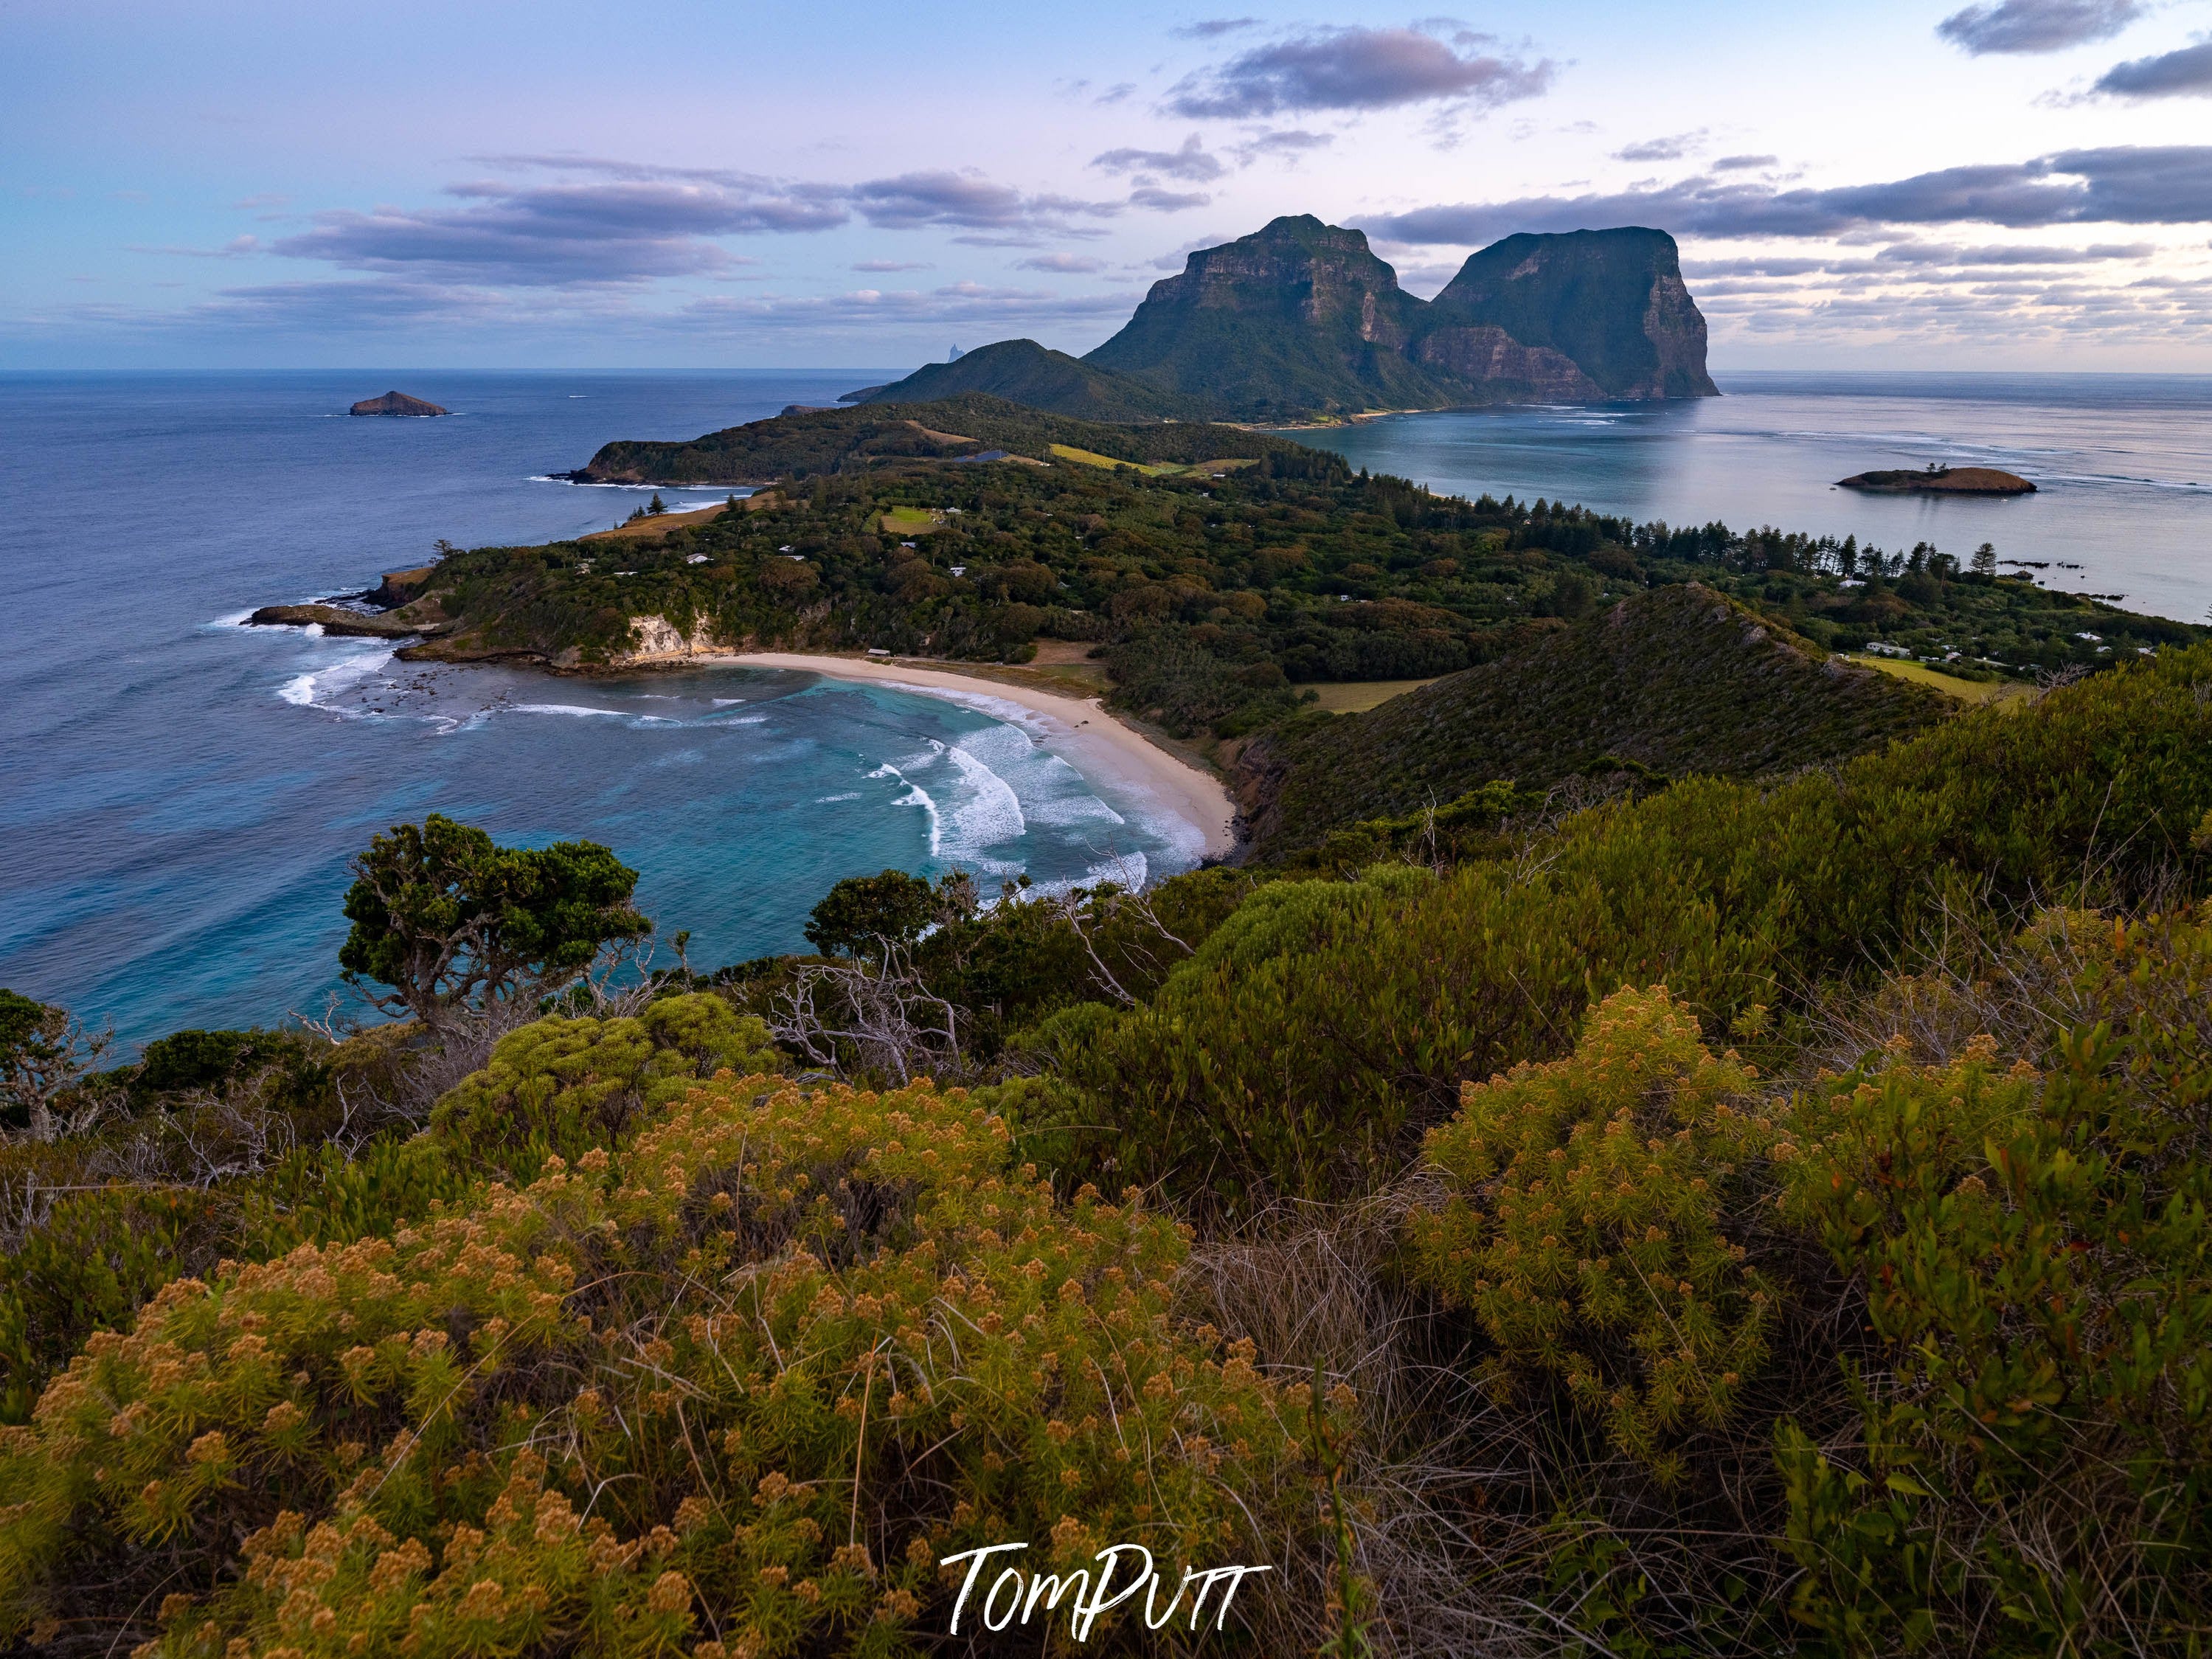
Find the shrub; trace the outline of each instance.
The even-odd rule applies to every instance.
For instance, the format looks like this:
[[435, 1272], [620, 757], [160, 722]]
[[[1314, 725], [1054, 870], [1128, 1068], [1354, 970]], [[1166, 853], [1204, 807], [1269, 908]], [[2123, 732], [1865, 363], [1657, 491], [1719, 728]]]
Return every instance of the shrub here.
[[1808, 1097], [1799, 1114], [1809, 1158], [1787, 1201], [1866, 1287], [1866, 1316], [1889, 1349], [1891, 1369], [1861, 1380], [1852, 1433], [1820, 1444], [1791, 1420], [1778, 1425], [1778, 1455], [1788, 1492], [1788, 1549], [1802, 1570], [1791, 1610], [1840, 1653], [1888, 1653], [1982, 1634], [1979, 1650], [2001, 1654], [2193, 1651], [2212, 1604], [2212, 1546], [2201, 1473], [2212, 1461], [2212, 1054], [2204, 1011], [2212, 981], [2212, 927], [2128, 924], [2077, 915], [2046, 918], [2021, 955], [2067, 957], [2068, 994], [2102, 1017], [2063, 1036], [2048, 1075], [2022, 1060], [2002, 1068], [1994, 1039], [1982, 1037], [1949, 1065], [1917, 1066], [1899, 1052], [1872, 1073], [1842, 1079]]
[[764, 1025], [757, 1018], [738, 1017], [724, 1000], [705, 993], [659, 999], [635, 1018], [544, 1019], [519, 1029], [499, 1042], [488, 1064], [439, 1101], [431, 1124], [449, 1155], [472, 1169], [527, 1179], [549, 1154], [573, 1161], [593, 1147], [614, 1146], [634, 1117], [678, 1100], [695, 1082], [725, 1068], [742, 1073], [776, 1072], [781, 1066]]
[[1166, 1218], [1085, 1191], [1061, 1206], [1031, 1168], [1011, 1169], [1007, 1126], [969, 1097], [922, 1084], [889, 1096], [724, 1076], [693, 1087], [613, 1155], [597, 1148], [518, 1190], [495, 1182], [389, 1237], [328, 1245], [165, 1286], [128, 1334], [100, 1334], [0, 1448], [0, 1591], [7, 1630], [140, 1641], [167, 1659], [225, 1652], [474, 1654], [548, 1647], [595, 1653], [663, 1651], [700, 1635], [694, 1608], [712, 1608], [720, 1653], [896, 1652], [942, 1591], [933, 1563], [963, 1546], [1026, 1538], [1061, 1571], [1079, 1569], [1105, 1541], [1142, 1540], [1168, 1562], [1231, 1560], [1296, 1465], [1310, 1397], [1262, 1379], [1249, 1349], [1175, 1322], [1168, 1304], [1187, 1236]]
[[1731, 1052], [1718, 1059], [1701, 1044], [1696, 1020], [1659, 988], [1620, 991], [1590, 1012], [1571, 1055], [1466, 1085], [1461, 1114], [1427, 1136], [1427, 1155], [1448, 1182], [1449, 1201], [1410, 1218], [1416, 1275], [1475, 1314], [1494, 1348], [1491, 1381], [1506, 1393], [1529, 1373], [1557, 1377], [1577, 1403], [1605, 1419], [1614, 1443], [1673, 1481], [1681, 1471], [1670, 1439], [1689, 1420], [1717, 1427], [1728, 1419], [1741, 1380], [1764, 1364], [1777, 1285], [1747, 1263], [1743, 1237], [1763, 1166], [1793, 1152], [1761, 1108], [1753, 1072]]

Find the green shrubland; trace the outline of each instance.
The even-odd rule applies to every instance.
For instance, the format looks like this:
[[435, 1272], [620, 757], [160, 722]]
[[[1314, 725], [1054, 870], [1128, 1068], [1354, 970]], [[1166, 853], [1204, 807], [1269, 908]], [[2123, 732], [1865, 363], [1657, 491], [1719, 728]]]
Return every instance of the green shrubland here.
[[[1442, 806], [1336, 823], [1285, 861], [1057, 895], [884, 872], [826, 894], [804, 955], [615, 986], [554, 950], [407, 1023], [356, 1030], [178, 1034], [123, 1069], [41, 1084], [52, 1132], [0, 1146], [9, 1231], [0, 1267], [0, 1620], [46, 1650], [283, 1659], [343, 1654], [866, 1654], [951, 1650], [950, 1553], [1014, 1540], [1062, 1575], [1127, 1540], [1169, 1565], [1268, 1563], [1223, 1631], [1153, 1637], [1125, 1615], [1092, 1634], [1102, 1647], [1382, 1653], [2194, 1655], [2212, 1615], [2203, 1477], [2211, 1410], [2212, 651], [2166, 653], [1802, 771], [1686, 776], [1615, 753], [1547, 788], [1489, 778]], [[635, 933], [620, 874], [573, 848], [592, 884], [602, 946]], [[415, 908], [416, 954], [477, 921]], [[54, 1046], [72, 1027], [25, 1012], [16, 1040]]]

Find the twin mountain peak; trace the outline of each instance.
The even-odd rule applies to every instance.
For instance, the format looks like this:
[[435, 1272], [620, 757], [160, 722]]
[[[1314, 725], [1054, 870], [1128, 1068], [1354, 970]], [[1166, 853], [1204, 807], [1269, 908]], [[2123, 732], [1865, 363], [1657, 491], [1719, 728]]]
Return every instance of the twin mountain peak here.
[[1666, 232], [1640, 227], [1510, 236], [1474, 254], [1432, 301], [1404, 292], [1393, 267], [1373, 252], [1364, 233], [1303, 216], [1279, 217], [1253, 235], [1191, 253], [1182, 273], [1158, 282], [1120, 332], [1080, 360], [1024, 339], [999, 342], [842, 401], [918, 403], [981, 392], [1073, 416], [1110, 422], [1286, 419], [1375, 410], [1504, 403], [1632, 401], [1719, 395], [1705, 368], [1707, 327], [1681, 276], [1677, 244]]

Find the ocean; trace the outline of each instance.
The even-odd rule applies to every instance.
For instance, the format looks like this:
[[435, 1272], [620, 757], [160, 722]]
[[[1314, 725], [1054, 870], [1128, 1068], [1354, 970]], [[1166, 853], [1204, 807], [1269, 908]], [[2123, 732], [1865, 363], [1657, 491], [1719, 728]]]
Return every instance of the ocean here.
[[[1291, 435], [1341, 453], [1356, 465], [1417, 479], [1440, 491], [1567, 501], [1638, 520], [1850, 535], [1893, 551], [1924, 540], [1962, 560], [1986, 541], [2051, 587], [2104, 595], [2137, 611], [2201, 623], [2212, 607], [2212, 376], [1824, 374], [1717, 373], [1723, 398], [1638, 405], [1554, 406], [1401, 416]], [[1845, 476], [1930, 463], [2000, 467], [2039, 484], [2037, 495], [2006, 498], [1869, 495], [1835, 487]]]
[[[641, 871], [640, 904], [704, 967], [800, 945], [806, 912], [836, 879], [890, 867], [1053, 882], [1164, 874], [1194, 862], [1200, 838], [1052, 754], [1018, 708], [985, 696], [961, 702], [785, 673], [728, 668], [585, 681], [494, 668], [411, 668], [380, 644], [237, 625], [252, 607], [346, 592], [428, 557], [434, 543], [538, 542], [616, 523], [645, 493], [552, 482], [611, 437], [684, 438], [885, 378], [881, 373], [425, 372], [0, 376], [0, 983], [112, 1026], [126, 1048], [181, 1026], [268, 1023], [319, 1011], [334, 989], [348, 858], [390, 823], [443, 811], [513, 842], [596, 839]], [[1395, 417], [1301, 437], [1444, 490], [1571, 500], [1636, 518], [1850, 532], [1893, 547], [1925, 538], [1962, 556], [1986, 539], [2057, 585], [2127, 594], [2130, 606], [2196, 619], [2212, 604], [2212, 380], [2165, 377], [1723, 375], [1723, 399], [1647, 408], [1533, 409]], [[1936, 459], [2003, 465], [2046, 486], [2013, 502], [1859, 497], [1828, 487], [1846, 472]], [[438, 420], [350, 420], [349, 404], [395, 387], [457, 411]], [[662, 492], [673, 507], [720, 499], [724, 492]]]

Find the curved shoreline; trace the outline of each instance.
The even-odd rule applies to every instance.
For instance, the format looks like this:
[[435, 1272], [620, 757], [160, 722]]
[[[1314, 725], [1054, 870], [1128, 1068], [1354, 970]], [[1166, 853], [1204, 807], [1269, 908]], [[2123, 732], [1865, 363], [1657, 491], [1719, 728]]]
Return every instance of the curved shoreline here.
[[1086, 776], [1104, 779], [1197, 830], [1203, 840], [1203, 856], [1218, 859], [1234, 851], [1236, 804], [1221, 779], [1158, 745], [1104, 709], [1099, 698], [1083, 699], [897, 659], [890, 659], [782, 652], [703, 653], [684, 659], [684, 666], [719, 664], [810, 672], [830, 678], [928, 694], [994, 699], [1016, 704], [1046, 720], [1052, 746]]

